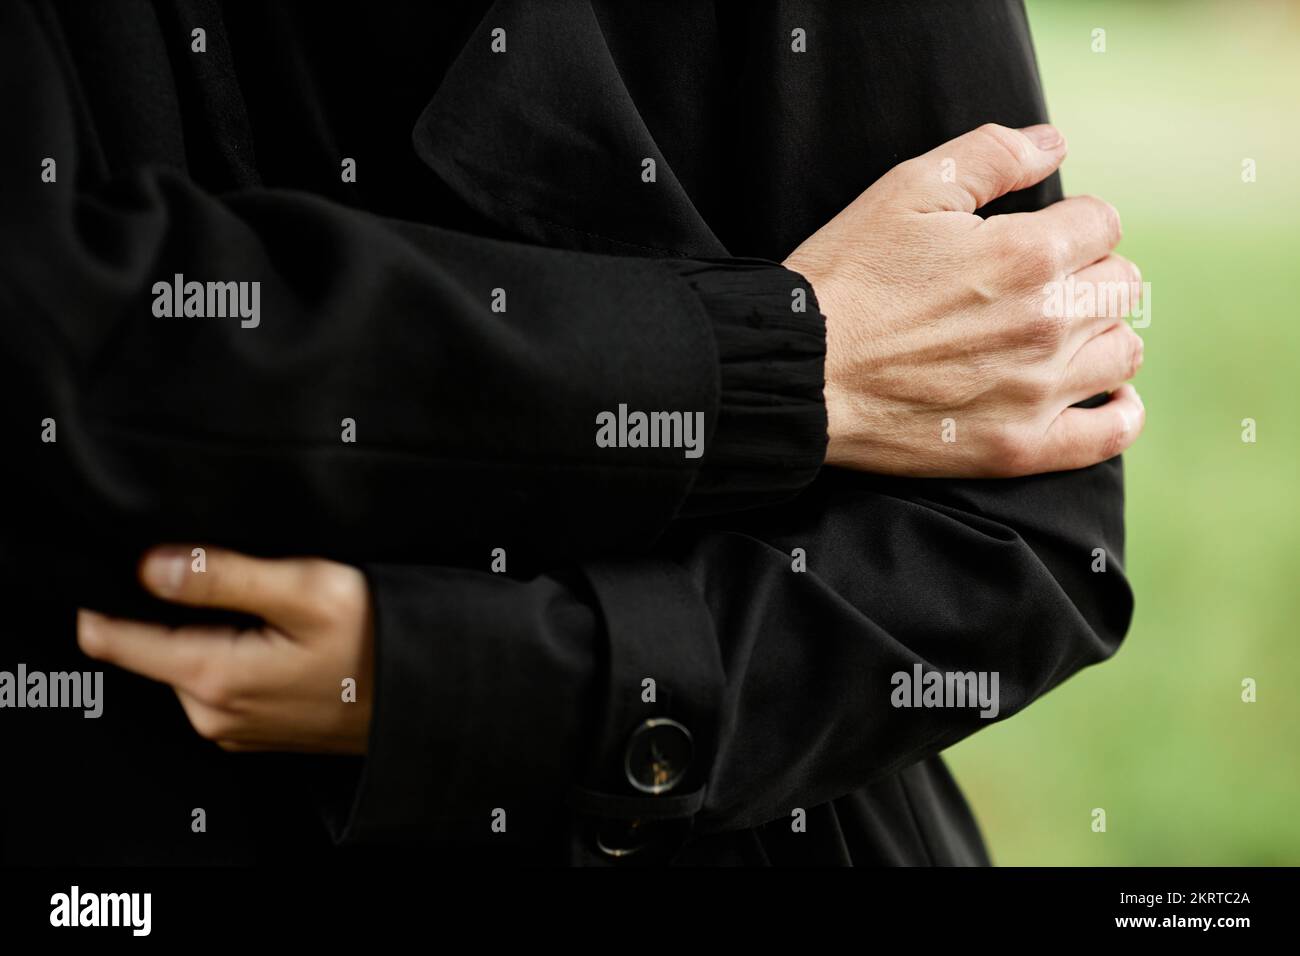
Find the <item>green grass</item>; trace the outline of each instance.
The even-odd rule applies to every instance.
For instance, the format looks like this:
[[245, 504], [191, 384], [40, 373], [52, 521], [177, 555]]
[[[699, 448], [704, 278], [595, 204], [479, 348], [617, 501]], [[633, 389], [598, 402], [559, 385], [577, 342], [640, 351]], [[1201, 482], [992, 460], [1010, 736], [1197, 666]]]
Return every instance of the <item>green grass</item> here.
[[[1289, 3], [1029, 2], [1029, 9], [1051, 116], [1072, 144], [1063, 175], [1067, 193], [1095, 193], [1119, 207], [1126, 231], [1120, 251], [1136, 261], [1152, 286], [1152, 317], [1139, 387], [1149, 412], [1146, 433], [1127, 459], [1128, 562], [1139, 605], [1133, 629], [1116, 659], [1079, 675], [1023, 713], [964, 742], [947, 754], [985, 830], [995, 861], [1005, 865], [1300, 865], [1300, 641], [1300, 495], [1300, 226], [1300, 6]], [[1241, 680], [1249, 676], [1258, 682], [1258, 703], [1241, 703]], [[1257, 182], [1242, 183], [1240, 165], [1247, 156], [1257, 162]], [[1107, 833], [1091, 832], [1092, 808], [1106, 809]], [[1256, 419], [1258, 442], [1241, 441], [1241, 420]], [[1106, 29], [1107, 52], [1091, 52], [1091, 31]]]

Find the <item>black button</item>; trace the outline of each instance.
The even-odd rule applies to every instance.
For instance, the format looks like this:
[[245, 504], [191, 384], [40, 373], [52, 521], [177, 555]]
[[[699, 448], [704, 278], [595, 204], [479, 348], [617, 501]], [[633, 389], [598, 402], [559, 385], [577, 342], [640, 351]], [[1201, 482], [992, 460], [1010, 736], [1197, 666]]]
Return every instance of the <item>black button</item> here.
[[648, 719], [634, 730], [628, 744], [625, 757], [625, 772], [628, 782], [639, 791], [652, 794], [661, 794], [670, 791], [684, 778], [693, 756], [693, 739], [686, 727], [676, 721], [666, 718]]

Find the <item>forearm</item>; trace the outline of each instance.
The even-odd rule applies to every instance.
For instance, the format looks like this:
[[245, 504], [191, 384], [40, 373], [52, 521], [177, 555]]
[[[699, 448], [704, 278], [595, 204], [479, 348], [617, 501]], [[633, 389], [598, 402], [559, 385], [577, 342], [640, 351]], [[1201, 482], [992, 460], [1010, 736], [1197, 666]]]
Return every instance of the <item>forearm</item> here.
[[[710, 528], [680, 529], [649, 559], [587, 565], [582, 573], [519, 581], [473, 572], [411, 567], [370, 569], [377, 609], [379, 682], [369, 768], [350, 821], [351, 839], [450, 833], [486, 801], [557, 812], [578, 785], [584, 806], [694, 816], [697, 830], [744, 828], [840, 796], [941, 750], [991, 722], [1017, 712], [1074, 672], [1113, 653], [1127, 627], [1133, 601], [1122, 571], [1121, 464], [1116, 460], [1082, 471], [1004, 482], [898, 482], [831, 471], [790, 504]], [[695, 757], [670, 795], [681, 806], [635, 791], [625, 779], [626, 747], [641, 723], [657, 716], [681, 722], [694, 737]], [[891, 704], [894, 674], [913, 675], [918, 664], [924, 672], [997, 674], [994, 708], [900, 708]], [[1095, 547], [1107, 553], [1106, 571], [1095, 573]], [[796, 570], [793, 549], [804, 548], [807, 570]]]

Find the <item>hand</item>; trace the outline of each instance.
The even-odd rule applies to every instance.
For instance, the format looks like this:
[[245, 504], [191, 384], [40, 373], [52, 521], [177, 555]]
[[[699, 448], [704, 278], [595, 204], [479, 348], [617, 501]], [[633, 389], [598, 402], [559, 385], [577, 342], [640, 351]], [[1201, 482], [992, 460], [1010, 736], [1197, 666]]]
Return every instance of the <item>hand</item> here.
[[[989, 124], [893, 168], [791, 254], [784, 264], [810, 281], [827, 321], [826, 397], [829, 420], [828, 464], [917, 477], [1008, 477], [1085, 467], [1117, 455], [1135, 441], [1144, 424], [1144, 408], [1133, 386], [1123, 385], [1142, 364], [1142, 341], [1123, 320], [1141, 285], [1134, 264], [1111, 252], [1120, 239], [1120, 218], [1111, 206], [1094, 197], [1072, 197], [1037, 212], [979, 218], [973, 212], [1003, 194], [1037, 184], [1059, 166], [1066, 153], [1065, 141], [1050, 125], [1017, 130]], [[1050, 285], [1069, 276], [1079, 283], [1123, 283], [1123, 297], [1105, 294], [1118, 286], [1104, 286], [1092, 309], [1048, 309]], [[1105, 391], [1111, 400], [1094, 410], [1068, 407]]]
[[[85, 654], [171, 685], [197, 733], [231, 751], [264, 750], [346, 753], [366, 752], [373, 694], [373, 617], [366, 577], [356, 568], [317, 559], [264, 560], [214, 548], [206, 550], [206, 570], [193, 570], [190, 548], [167, 547], [153, 550], [143, 559], [139, 573], [147, 589], [165, 600], [186, 605], [229, 609], [260, 616], [266, 625], [254, 630], [201, 626], [171, 628], [151, 623], [113, 619], [83, 609], [78, 615], [78, 641]], [[355, 679], [355, 702], [345, 702], [343, 685], [346, 678]]]

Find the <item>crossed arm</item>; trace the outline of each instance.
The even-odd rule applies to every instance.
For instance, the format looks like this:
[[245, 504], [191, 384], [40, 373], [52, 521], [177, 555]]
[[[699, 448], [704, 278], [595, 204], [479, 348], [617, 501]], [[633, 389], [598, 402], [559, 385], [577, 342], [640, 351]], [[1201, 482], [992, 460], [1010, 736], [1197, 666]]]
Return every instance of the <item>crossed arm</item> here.
[[[1095, 505], [1121, 497], [1118, 460], [1082, 471], [1020, 480], [916, 483], [829, 471], [796, 501], [759, 513], [677, 530], [644, 558], [589, 563], [524, 581], [463, 569], [381, 565], [357, 570], [316, 560], [263, 561], [215, 551], [204, 574], [192, 574], [188, 549], [160, 566], [145, 562], [145, 577], [167, 599], [237, 608], [266, 617], [267, 625], [250, 633], [82, 618], [81, 644], [90, 654], [173, 684], [198, 732], [230, 749], [293, 749], [367, 752], [369, 765], [346, 829], [347, 839], [427, 836], [490, 805], [560, 804], [578, 781], [590, 791], [617, 795], [626, 736], [648, 716], [671, 716], [691, 728], [698, 746], [687, 789], [708, 787], [695, 824], [708, 830], [744, 827], [833, 798], [940, 750], [983, 725], [976, 711], [898, 709], [890, 703], [892, 674], [923, 670], [999, 673], [998, 718], [1013, 714], [1080, 668], [1112, 654], [1127, 628], [1133, 602], [1123, 572], [1120, 509]], [[340, 678], [358, 677], [359, 703], [340, 703]], [[799, 572], [790, 552], [804, 548], [808, 570]], [[657, 702], [644, 701], [645, 679], [656, 681]], [[1096, 572], [1095, 548], [1110, 557], [1105, 572]]]
[[[835, 359], [828, 364], [833, 462], [910, 474], [1024, 474], [1089, 464], [1080, 471], [995, 482], [921, 481], [828, 471], [792, 503], [674, 524], [699, 468], [662, 452], [611, 462], [590, 442], [593, 416], [612, 394], [651, 408], [716, 408], [720, 400], [706, 291], [665, 264], [533, 249], [378, 219], [300, 194], [262, 190], [216, 199], [171, 171], [145, 170], [108, 188], [80, 188], [95, 173], [65, 162], [62, 186], [18, 194], [5, 231], [5, 350], [5, 424], [21, 435], [47, 416], [60, 422], [60, 442], [14, 461], [32, 501], [55, 501], [55, 526], [19, 523], [6, 543], [16, 551], [76, 534], [95, 564], [65, 582], [68, 595], [101, 608], [120, 582], [102, 574], [105, 541], [120, 536], [120, 557], [151, 541], [195, 539], [272, 553], [324, 553], [364, 565], [367, 576], [319, 561], [251, 562], [214, 550], [208, 572], [180, 580], [212, 591], [154, 593], [256, 614], [268, 623], [245, 631], [169, 629], [93, 618], [81, 631], [86, 650], [174, 684], [202, 733], [240, 746], [368, 751], [370, 763], [351, 829], [423, 828], [493, 791], [554, 802], [575, 779], [606, 793], [629, 725], [643, 716], [642, 681], [657, 680], [660, 708], [696, 729], [695, 784], [709, 783], [700, 819], [719, 828], [759, 820], [787, 803], [831, 797], [938, 749], [979, 726], [975, 716], [889, 708], [889, 674], [915, 665], [1002, 672], [1003, 716], [1114, 647], [1126, 627], [1131, 601], [1121, 573], [1120, 466], [1111, 460], [1140, 430], [1140, 404], [1119, 384], [1132, 375], [1134, 346], [1112, 316], [1092, 314], [1042, 332], [1031, 292], [1045, 277], [1124, 268], [1108, 251], [1119, 237], [1094, 202], [1075, 202], [1021, 224], [1043, 250], [1029, 268], [1007, 253], [1028, 246], [1008, 225], [973, 215], [985, 200], [1048, 176], [1065, 152], [985, 130], [958, 148], [961, 192], [915, 161], [795, 260], [824, 302]], [[152, 280], [178, 273], [261, 276], [280, 317], [249, 334], [230, 325], [160, 326], [144, 310]], [[890, 370], [868, 360], [895, 341], [912, 345], [910, 355], [977, 356], [989, 372], [948, 408], [952, 382], [931, 382], [928, 404], [882, 387]], [[56, 110], [58, 77], [16, 57], [19, 124], [41, 130], [50, 150], [76, 156], [69, 111]], [[889, 303], [889, 280], [925, 247], [929, 273], [914, 277], [910, 335], [854, 321], [854, 302]], [[929, 468], [899, 457], [945, 408], [976, 427], [955, 450], [985, 449], [946, 473], [934, 445]], [[532, 566], [510, 578], [450, 566], [511, 535]], [[429, 768], [397, 813], [378, 813], [397, 766]], [[336, 424], [356, 406], [381, 432], [357, 450], [337, 445]], [[486, 309], [491, 289], [504, 283], [529, 323], [508, 322]], [[872, 444], [882, 421], [908, 425], [886, 449]], [[807, 483], [821, 449], [791, 487], [768, 475], [776, 499]], [[356, 677], [361, 698], [351, 711], [337, 692], [342, 678]], [[1072, 409], [1080, 396], [1115, 389], [1103, 409]], [[853, 219], [875, 226], [873, 247], [854, 239]], [[970, 266], [939, 282], [955, 247]], [[1077, 441], [1044, 440], [1067, 417]], [[791, 287], [800, 280], [770, 264], [762, 273]], [[490, 371], [490, 388], [463, 379], [468, 368]], [[1098, 547], [1111, 557], [1106, 574], [1090, 570]], [[1004, 389], [1025, 379], [1032, 355], [1033, 390]], [[808, 571], [792, 568], [793, 549], [805, 550]], [[433, 567], [366, 563], [431, 559]], [[30, 181], [20, 162], [3, 181]]]

